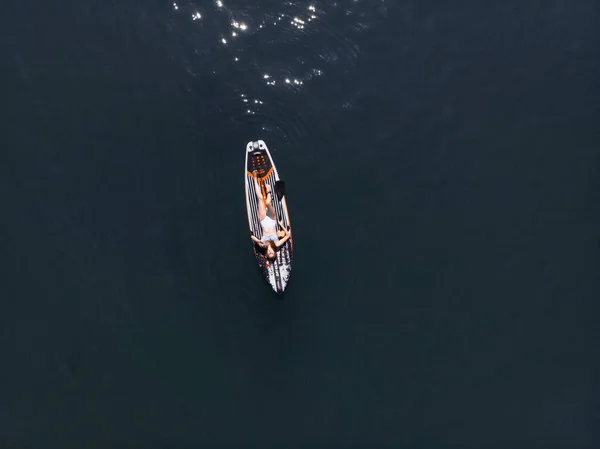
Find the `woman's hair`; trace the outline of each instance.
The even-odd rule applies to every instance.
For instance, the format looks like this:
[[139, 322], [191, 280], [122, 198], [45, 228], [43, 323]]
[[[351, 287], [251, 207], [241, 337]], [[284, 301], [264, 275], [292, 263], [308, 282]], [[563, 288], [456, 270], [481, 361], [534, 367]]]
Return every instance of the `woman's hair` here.
[[[274, 260], [276, 259], [277, 247], [274, 241], [270, 240], [266, 240], [268, 241], [262, 243], [262, 244], [258, 245], [261, 251], [265, 257], [269, 260]], [[269, 248], [270, 246], [275, 254], [275, 256], [271, 258], [270, 259], [267, 255], [267, 248]]]

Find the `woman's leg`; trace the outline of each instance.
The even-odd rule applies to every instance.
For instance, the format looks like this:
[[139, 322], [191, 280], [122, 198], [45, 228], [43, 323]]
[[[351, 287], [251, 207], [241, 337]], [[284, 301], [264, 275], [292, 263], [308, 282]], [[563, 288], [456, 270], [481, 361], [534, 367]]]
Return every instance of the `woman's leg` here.
[[269, 217], [273, 219], [276, 219], [276, 213], [272, 204], [272, 194], [271, 189], [269, 184], [267, 183], [265, 186], [267, 194], [266, 202], [266, 206], [267, 210], [266, 212]]
[[265, 207], [265, 203], [262, 196], [262, 192], [259, 184], [256, 171], [253, 172], [253, 177], [255, 192], [257, 199], [258, 208], [257, 210], [259, 222], [263, 220], [267, 214], [266, 208]]

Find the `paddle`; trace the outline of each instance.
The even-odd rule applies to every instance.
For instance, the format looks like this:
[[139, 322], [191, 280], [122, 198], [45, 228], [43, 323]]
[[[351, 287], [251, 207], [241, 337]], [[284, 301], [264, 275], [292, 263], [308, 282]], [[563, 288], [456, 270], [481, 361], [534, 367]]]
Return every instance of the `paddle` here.
[[274, 187], [275, 193], [279, 201], [282, 199], [285, 193], [285, 183], [283, 180], [279, 180], [275, 182]]

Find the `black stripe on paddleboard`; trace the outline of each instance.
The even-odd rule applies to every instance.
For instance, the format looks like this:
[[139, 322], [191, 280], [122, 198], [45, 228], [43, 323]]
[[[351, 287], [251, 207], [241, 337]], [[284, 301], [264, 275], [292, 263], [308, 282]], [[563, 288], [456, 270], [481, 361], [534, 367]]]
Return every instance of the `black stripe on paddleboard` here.
[[258, 217], [257, 206], [257, 201], [256, 197], [254, 197], [249, 201], [251, 201], [252, 207], [252, 217], [254, 229], [256, 231], [254, 231], [258, 238], [262, 238], [262, 228], [260, 225], [260, 221]]
[[252, 223], [252, 228], [253, 232], [258, 239], [262, 238], [262, 228], [258, 219], [257, 205], [257, 201], [256, 194], [252, 195], [252, 192], [250, 192], [250, 187], [254, 192], [253, 178], [249, 177], [248, 181], [250, 186], [248, 189], [247, 195], [249, 196], [248, 201], [250, 208], [250, 212]]
[[277, 251], [276, 255], [276, 259], [275, 263], [271, 263], [270, 266], [273, 268], [275, 276], [276, 285], [276, 289], [278, 293], [283, 291], [281, 280], [281, 275], [279, 267], [279, 262], [278, 258], [280, 251]]

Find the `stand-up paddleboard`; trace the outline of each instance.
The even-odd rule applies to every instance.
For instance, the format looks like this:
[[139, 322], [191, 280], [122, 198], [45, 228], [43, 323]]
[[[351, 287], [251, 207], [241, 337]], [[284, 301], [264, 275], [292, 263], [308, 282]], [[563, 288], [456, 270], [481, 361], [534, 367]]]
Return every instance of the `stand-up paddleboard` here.
[[[259, 140], [248, 142], [246, 147], [245, 166], [245, 189], [247, 213], [250, 231], [259, 239], [263, 238], [262, 228], [258, 218], [258, 200], [255, 190], [253, 171], [257, 170], [257, 176], [261, 190], [266, 189], [266, 185], [270, 185], [272, 196], [272, 204], [277, 215], [277, 220], [282, 222], [290, 234], [289, 238], [277, 251], [276, 261], [268, 261], [253, 241], [251, 241], [256, 259], [266, 281], [272, 286], [273, 290], [279, 294], [283, 293], [288, 283], [291, 271], [293, 258], [293, 246], [290, 221], [285, 195], [283, 195], [283, 184], [280, 178], [270, 153], [264, 141]], [[265, 194], [264, 190], [261, 195]]]

